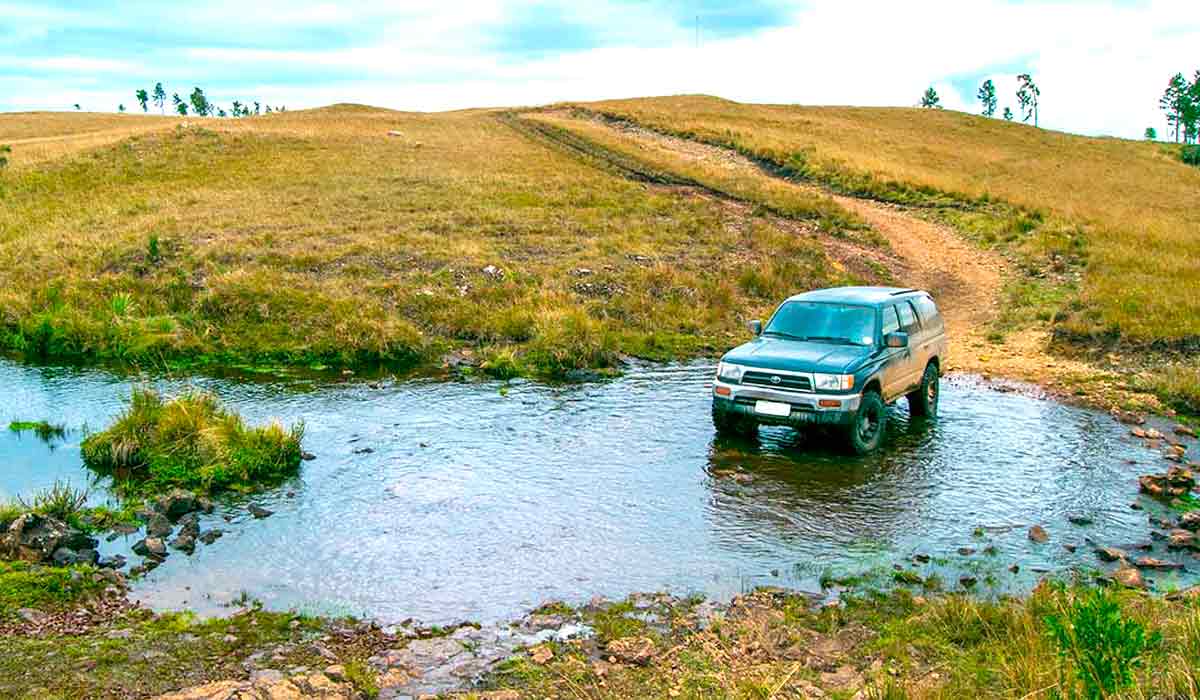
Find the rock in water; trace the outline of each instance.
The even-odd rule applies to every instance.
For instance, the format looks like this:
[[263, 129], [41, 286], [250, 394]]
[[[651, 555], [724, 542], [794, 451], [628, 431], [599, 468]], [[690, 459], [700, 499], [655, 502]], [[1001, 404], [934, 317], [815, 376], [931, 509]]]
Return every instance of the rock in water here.
[[195, 537], [185, 533], [182, 533], [171, 542], [171, 547], [190, 555], [194, 552], [196, 544]]
[[159, 497], [156, 501], [157, 510], [172, 521], [177, 520], [183, 516], [198, 509], [197, 499], [194, 494], [182, 489], [177, 488], [164, 495]]
[[1127, 560], [1127, 553], [1120, 549], [1109, 547], [1100, 547], [1095, 550], [1098, 557], [1103, 561], [1110, 562]]
[[1194, 531], [1200, 530], [1200, 510], [1194, 510], [1186, 513], [1179, 519], [1178, 528]]
[[1039, 525], [1033, 525], [1028, 532], [1028, 536], [1030, 540], [1036, 543], [1044, 543], [1049, 540], [1049, 536], [1045, 529]]
[[1139, 568], [1166, 570], [1175, 570], [1184, 568], [1182, 564], [1149, 557], [1140, 557], [1135, 561], [1135, 566]]
[[248, 510], [253, 517], [257, 519], [260, 519], [268, 517], [273, 514], [273, 511], [261, 507], [253, 504], [248, 506]]
[[182, 517], [178, 522], [180, 526], [179, 534], [182, 536], [187, 536], [194, 539], [200, 535], [200, 529], [198, 516], [193, 512]]
[[206, 545], [210, 545], [223, 535], [223, 531], [216, 529], [211, 529], [206, 531], [199, 536], [199, 540]]
[[146, 527], [147, 534], [150, 536], [163, 538], [171, 534], [173, 527], [171, 522], [165, 514], [156, 512], [151, 515]]
[[132, 547], [133, 552], [142, 556], [154, 559], [161, 559], [167, 556], [166, 546], [161, 538], [153, 537], [148, 537], [135, 543]]
[[1167, 543], [1168, 549], [1200, 549], [1200, 541], [1196, 533], [1182, 529], [1172, 529], [1167, 536]]
[[1118, 569], [1112, 573], [1112, 580], [1119, 585], [1129, 588], [1145, 589], [1147, 586], [1140, 572], [1137, 568], [1127, 566]]

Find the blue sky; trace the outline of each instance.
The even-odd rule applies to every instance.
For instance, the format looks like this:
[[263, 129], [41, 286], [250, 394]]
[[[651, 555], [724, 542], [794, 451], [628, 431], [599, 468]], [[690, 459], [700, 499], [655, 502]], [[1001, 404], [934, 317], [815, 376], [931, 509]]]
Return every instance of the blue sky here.
[[185, 94], [199, 84], [218, 102], [257, 100], [297, 108], [346, 101], [417, 110], [542, 103], [564, 100], [703, 92], [745, 101], [820, 104], [912, 105], [927, 85], [936, 85], [948, 107], [975, 111], [974, 88], [988, 76], [998, 82], [1002, 107], [1012, 102], [1016, 73], [1032, 72], [1041, 86], [1043, 125], [1070, 131], [1138, 137], [1147, 125], [1164, 130], [1156, 99], [1172, 72], [1200, 70], [1200, 16], [1191, 0], [1123, 2], [981, 0], [885, 2], [750, 0], [606, 0], [586, 3], [516, 0], [311, 2], [304, 0], [189, 2], [42, 1], [0, 0], [0, 110], [67, 109], [79, 102], [87, 110], [112, 111], [120, 102], [134, 109], [133, 91], [161, 80], [170, 92]]

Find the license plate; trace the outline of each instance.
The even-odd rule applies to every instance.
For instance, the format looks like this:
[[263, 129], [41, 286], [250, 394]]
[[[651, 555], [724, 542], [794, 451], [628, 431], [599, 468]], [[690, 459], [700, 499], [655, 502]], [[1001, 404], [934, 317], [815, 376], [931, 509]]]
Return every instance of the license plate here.
[[786, 403], [758, 400], [755, 405], [755, 412], [759, 414], [780, 417], [788, 417], [791, 412], [791, 405]]

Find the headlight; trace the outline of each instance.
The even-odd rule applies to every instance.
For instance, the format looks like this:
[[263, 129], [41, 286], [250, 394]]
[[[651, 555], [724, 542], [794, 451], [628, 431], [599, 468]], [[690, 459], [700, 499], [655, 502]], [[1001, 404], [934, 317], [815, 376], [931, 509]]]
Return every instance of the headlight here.
[[815, 389], [826, 391], [847, 391], [852, 389], [854, 385], [854, 375], [846, 375], [824, 374], [813, 374]]
[[741, 366], [724, 362], [718, 363], [717, 378], [732, 383], [739, 383], [744, 370]]

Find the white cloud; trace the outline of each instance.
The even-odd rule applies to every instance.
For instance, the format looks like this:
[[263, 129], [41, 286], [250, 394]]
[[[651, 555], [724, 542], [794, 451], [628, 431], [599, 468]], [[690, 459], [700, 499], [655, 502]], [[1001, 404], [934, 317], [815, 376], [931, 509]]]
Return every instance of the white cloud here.
[[[1050, 128], [1138, 138], [1147, 125], [1163, 126], [1156, 100], [1171, 73], [1200, 69], [1200, 19], [1191, 0], [1150, 0], [1141, 3], [1033, 2], [928, 0], [908, 2], [815, 0], [795, 7], [787, 25], [693, 46], [693, 34], [651, 4], [560, 5], [558, 13], [606, 38], [602, 47], [549, 53], [502, 52], [494, 48], [497, 30], [515, 13], [537, 11], [529, 0], [456, 3], [421, 0], [395, 9], [395, 3], [305, 4], [274, 0], [265, 4], [230, 2], [185, 10], [197, 20], [239, 16], [243, 28], [270, 21], [272, 28], [370, 24], [374, 40], [340, 49], [289, 45], [279, 49], [235, 45], [177, 46], [174, 60], [200, 85], [206, 76], [226, 83], [213, 97], [254, 95], [295, 108], [339, 101], [355, 101], [405, 109], [431, 110], [692, 92], [704, 92], [744, 101], [819, 104], [914, 105], [925, 87], [934, 84], [947, 108], [978, 112], [973, 85], [959, 93], [954, 87], [992, 77], [997, 83], [1001, 106], [1015, 109], [1015, 73], [1031, 71], [1042, 89], [1041, 124]], [[150, 67], [127, 61], [60, 56], [45, 68], [147, 75]], [[97, 103], [127, 101], [125, 86], [108, 93], [80, 84]], [[314, 77], [300, 88], [293, 77], [308, 70]], [[245, 86], [228, 86], [229, 79], [247, 73]]]

